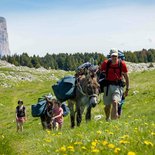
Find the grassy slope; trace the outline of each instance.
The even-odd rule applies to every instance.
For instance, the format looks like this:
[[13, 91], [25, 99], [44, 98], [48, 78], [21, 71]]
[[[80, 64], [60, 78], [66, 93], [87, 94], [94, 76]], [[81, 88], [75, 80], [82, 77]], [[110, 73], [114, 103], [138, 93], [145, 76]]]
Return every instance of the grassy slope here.
[[[52, 81], [47, 80], [40, 82], [21, 82], [15, 85], [11, 88], [0, 88], [0, 121], [1, 119], [0, 128], [0, 154], [12, 155], [15, 154], [29, 155], [58, 154], [109, 154], [115, 154], [114, 152], [119, 152], [119, 154], [126, 154], [129, 152], [134, 152], [137, 154], [155, 154], [155, 116], [154, 118], [155, 110], [155, 81], [154, 83], [155, 75], [155, 71], [146, 71], [139, 73], [134, 73], [130, 74], [131, 88], [129, 95], [126, 99], [126, 102], [123, 108], [123, 114], [121, 119], [117, 121], [113, 121], [108, 123], [104, 121], [104, 117], [98, 121], [93, 120], [89, 123], [85, 124], [85, 121], [83, 121], [80, 127], [72, 130], [70, 127], [69, 117], [65, 117], [65, 121], [64, 126], [61, 132], [51, 131], [52, 132], [43, 131], [39, 119], [31, 117], [31, 112], [30, 105], [36, 102], [38, 97], [51, 91]], [[28, 117], [28, 121], [24, 125], [24, 132], [17, 134], [16, 132], [15, 113], [15, 109], [17, 102], [18, 98], [22, 98], [27, 108]], [[92, 119], [96, 115], [100, 114], [104, 115], [103, 108], [103, 103], [100, 103], [97, 107], [93, 109], [92, 114]], [[60, 76], [59, 72], [56, 76]]]

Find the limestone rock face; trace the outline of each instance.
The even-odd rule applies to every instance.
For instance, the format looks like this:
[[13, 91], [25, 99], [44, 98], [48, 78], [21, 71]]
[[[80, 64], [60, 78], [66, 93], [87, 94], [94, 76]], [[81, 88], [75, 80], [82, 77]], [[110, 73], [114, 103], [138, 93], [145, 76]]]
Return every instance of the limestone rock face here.
[[7, 27], [5, 18], [4, 17], [0, 17], [0, 59], [3, 55], [4, 56], [10, 55], [10, 53], [8, 39]]

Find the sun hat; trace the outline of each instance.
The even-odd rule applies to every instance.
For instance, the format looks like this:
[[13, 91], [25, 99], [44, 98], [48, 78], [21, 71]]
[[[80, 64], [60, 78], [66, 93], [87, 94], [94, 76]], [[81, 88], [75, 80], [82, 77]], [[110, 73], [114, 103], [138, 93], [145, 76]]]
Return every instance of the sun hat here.
[[118, 56], [118, 50], [112, 49], [110, 51], [110, 56]]

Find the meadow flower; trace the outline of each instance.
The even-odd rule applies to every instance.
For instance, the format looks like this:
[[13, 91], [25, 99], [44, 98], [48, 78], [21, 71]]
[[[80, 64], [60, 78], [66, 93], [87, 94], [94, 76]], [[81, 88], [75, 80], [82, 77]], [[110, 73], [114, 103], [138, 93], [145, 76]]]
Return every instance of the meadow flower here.
[[66, 148], [73, 152], [75, 151], [73, 146], [69, 146]]
[[51, 132], [52, 131], [46, 130], [47, 134], [50, 134]]
[[114, 151], [114, 153], [118, 154], [119, 153], [121, 149], [119, 148], [115, 148]]
[[43, 139], [48, 143], [52, 142], [51, 141], [51, 139], [47, 138], [48, 139]]
[[129, 138], [129, 135], [124, 135], [120, 138], [124, 139]]
[[98, 153], [99, 151], [99, 149], [92, 149], [92, 151], [90, 152], [94, 153]]
[[96, 147], [97, 143], [97, 140], [94, 141], [90, 144], [95, 147]]
[[131, 151], [130, 152], [129, 151], [127, 155], [136, 155], [136, 153]]
[[95, 133], [99, 134], [103, 133], [99, 130]]
[[109, 135], [113, 135], [114, 133], [113, 132], [109, 132]]
[[62, 133], [60, 132], [58, 132], [58, 135], [62, 135]]
[[126, 144], [130, 142], [124, 140], [120, 140], [119, 143], [122, 144]]
[[152, 146], [153, 148], [153, 143], [149, 141], [144, 141], [144, 145], [145, 144], [149, 146]]
[[151, 135], [155, 136], [155, 133], [153, 132], [151, 132]]
[[74, 142], [74, 145], [81, 145], [83, 143], [79, 141], [80, 142]]
[[59, 150], [59, 151], [64, 152], [66, 151], [66, 147], [64, 146], [62, 146]]
[[84, 150], [86, 150], [88, 149], [84, 146], [80, 147]]
[[115, 148], [115, 145], [114, 144], [110, 144], [107, 146], [111, 149]]
[[2, 135], [2, 139], [6, 138], [4, 137], [6, 136]]
[[102, 141], [102, 143], [104, 146], [108, 144], [108, 142], [106, 141]]

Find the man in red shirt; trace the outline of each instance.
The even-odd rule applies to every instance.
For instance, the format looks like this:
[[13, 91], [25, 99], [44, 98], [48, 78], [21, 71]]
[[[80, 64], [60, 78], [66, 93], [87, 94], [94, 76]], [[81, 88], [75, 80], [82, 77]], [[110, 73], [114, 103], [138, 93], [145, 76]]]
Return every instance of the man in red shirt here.
[[[110, 65], [108, 61], [110, 60], [105, 60], [101, 65], [101, 71], [106, 73], [106, 86], [104, 86], [104, 98], [103, 96], [105, 107], [105, 113], [107, 122], [109, 119], [110, 121], [110, 116], [111, 114], [111, 119], [117, 119], [118, 117], [118, 104], [120, 103], [123, 93], [122, 78], [124, 77], [126, 84], [126, 89], [124, 93], [126, 97], [128, 95], [129, 85], [129, 79], [127, 67], [124, 61], [121, 61], [121, 70], [119, 66], [118, 51], [116, 50], [111, 50], [110, 53], [111, 58], [110, 63]], [[108, 71], [107, 69], [107, 65], [108, 63]], [[112, 111], [111, 108], [111, 104], [112, 106]]]

